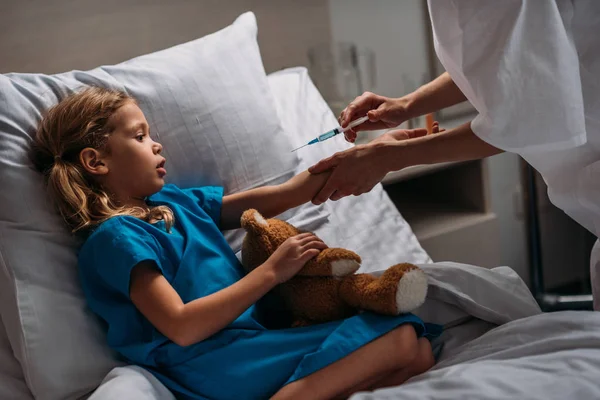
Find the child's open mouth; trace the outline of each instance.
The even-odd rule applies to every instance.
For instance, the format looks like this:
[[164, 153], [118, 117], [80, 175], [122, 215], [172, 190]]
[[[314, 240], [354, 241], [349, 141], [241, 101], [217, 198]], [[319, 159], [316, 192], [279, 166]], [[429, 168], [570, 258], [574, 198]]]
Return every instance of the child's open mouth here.
[[164, 166], [166, 162], [166, 159], [163, 159], [157, 166], [157, 171], [159, 175], [161, 178], [165, 176], [167, 173], [166, 168], [165, 170]]

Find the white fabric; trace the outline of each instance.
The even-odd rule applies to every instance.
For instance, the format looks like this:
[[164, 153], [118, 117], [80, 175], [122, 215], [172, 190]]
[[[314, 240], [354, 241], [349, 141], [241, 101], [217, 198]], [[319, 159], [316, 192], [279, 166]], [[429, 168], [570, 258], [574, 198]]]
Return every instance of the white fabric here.
[[432, 343], [435, 349], [441, 341], [443, 347], [439, 362], [443, 361], [462, 351], [462, 346], [497, 326], [521, 319], [541, 314], [541, 310], [526, 285], [514, 270], [507, 267], [499, 267], [490, 269], [458, 263], [444, 262], [445, 263], [423, 264], [418, 265], [428, 274], [429, 288], [426, 301], [415, 313], [425, 321], [444, 325], [444, 333]]
[[[96, 318], [87, 310], [77, 277], [75, 248], [77, 244], [47, 200], [41, 176], [33, 168], [28, 158], [32, 135], [43, 111], [64, 95], [89, 84], [121, 88], [137, 98], [153, 130], [154, 137], [164, 145], [169, 181], [185, 185], [215, 183], [223, 185], [228, 193], [258, 185], [285, 180], [293, 175], [298, 162], [290, 141], [283, 135], [258, 49], [256, 20], [252, 13], [245, 13], [234, 24], [212, 35], [162, 51], [133, 59], [118, 65], [101, 67], [87, 72], [74, 71], [58, 75], [20, 74], [0, 75], [0, 240], [0, 290], [7, 299], [0, 304], [0, 310], [16, 357], [24, 369], [24, 376], [33, 394], [40, 399], [69, 399], [79, 397], [93, 390], [112, 368], [120, 365], [105, 343], [105, 333]], [[311, 210], [311, 219], [322, 219], [326, 207]], [[242, 232], [228, 236], [234, 247]]]
[[[600, 232], [600, 36], [597, 31], [600, 24], [600, 2], [592, 0], [559, 0], [555, 1], [519, 0], [470, 0], [430, 1], [429, 6], [438, 57], [455, 82], [479, 112], [471, 126], [475, 134], [496, 147], [522, 155], [543, 177], [548, 186], [549, 199], [580, 224], [598, 236]], [[592, 285], [596, 294], [600, 291], [600, 282], [593, 280]]]
[[[13, 400], [29, 400], [34, 398], [25, 382], [21, 366], [13, 353], [2, 316], [0, 314], [0, 399]], [[8, 302], [9, 293], [5, 291], [0, 291], [0, 303]]]
[[28, 400], [33, 399], [32, 395], [24, 380], [23, 372], [19, 363], [13, 354], [4, 325], [0, 317], [0, 399], [5, 400]]
[[131, 365], [124, 367], [117, 367], [110, 371], [98, 388], [87, 400], [102, 400], [125, 399], [148, 400], [175, 400], [174, 395], [155, 377], [151, 373], [140, 367]]
[[[507, 267], [498, 267], [490, 269], [470, 265], [451, 262], [442, 262], [438, 263], [417, 264], [428, 276], [429, 287], [425, 303], [413, 312], [425, 321], [442, 325], [446, 328], [458, 326], [474, 318], [487, 322], [495, 326], [541, 313], [539, 306], [524, 282], [515, 271]], [[376, 276], [382, 275], [385, 270], [370, 272]]]
[[573, 19], [570, 1], [509, 0], [500, 2], [492, 0], [429, 1], [436, 51], [442, 64], [479, 113], [473, 122], [473, 129], [485, 140], [508, 151], [537, 151], [571, 147], [585, 143], [584, 105], [582, 94], [577, 51], [571, 37], [572, 29], [578, 22]]
[[536, 315], [505, 324], [458, 348], [446, 354], [443, 360], [426, 373], [412, 379], [400, 386], [379, 390], [372, 393], [361, 393], [351, 396], [351, 400], [456, 399], [479, 399], [484, 400], [501, 399], [558, 400], [570, 399], [591, 400], [600, 399], [600, 387], [597, 382], [600, 371], [600, 313], [589, 311], [570, 311]]
[[[428, 300], [435, 300], [437, 306], [433, 307], [427, 303], [414, 313], [426, 321], [446, 325], [454, 325], [466, 316], [470, 316], [499, 325], [518, 319], [542, 313], [539, 306], [524, 282], [515, 271], [507, 267], [499, 267], [490, 269], [463, 264], [448, 262], [418, 265], [428, 274], [430, 288], [427, 295]], [[453, 313], [439, 306], [441, 304], [452, 305], [454, 310], [461, 310], [463, 315]]]

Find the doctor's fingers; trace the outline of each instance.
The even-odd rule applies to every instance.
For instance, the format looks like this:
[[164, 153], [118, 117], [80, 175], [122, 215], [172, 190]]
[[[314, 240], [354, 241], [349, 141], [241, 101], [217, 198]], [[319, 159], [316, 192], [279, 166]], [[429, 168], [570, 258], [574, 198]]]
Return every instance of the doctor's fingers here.
[[313, 198], [312, 203], [316, 205], [319, 205], [326, 202], [332, 195], [337, 189], [335, 181], [330, 177], [326, 183], [316, 196]]
[[344, 132], [345, 140], [351, 143], [352, 143], [356, 140], [357, 136], [357, 134], [353, 129], [347, 130], [349, 131]]
[[341, 184], [339, 189], [334, 192], [330, 198], [331, 201], [336, 201], [348, 196], [359, 196], [365, 193], [369, 192], [373, 189], [374, 185], [364, 184], [359, 184], [355, 182], [351, 182], [353, 183]]
[[358, 195], [363, 193], [369, 190], [364, 190], [359, 183], [354, 180], [353, 177], [350, 177], [347, 171], [339, 170], [334, 170], [331, 177], [330, 176], [329, 182], [334, 190], [329, 196], [328, 199], [332, 201], [337, 201], [345, 197], [352, 195]]
[[338, 190], [336, 190], [332, 195], [330, 198], [331, 201], [337, 201], [349, 195], [349, 193]]
[[439, 123], [438, 121], [434, 121], [432, 127], [432, 132], [430, 133], [441, 133], [445, 131], [445, 129], [439, 127]]
[[[343, 127], [347, 126], [350, 122], [367, 114], [368, 111], [375, 110], [387, 100], [387, 98], [370, 92], [366, 92], [355, 98], [341, 113], [339, 119], [340, 125]], [[366, 122], [364, 128], [368, 127], [370, 123]]]

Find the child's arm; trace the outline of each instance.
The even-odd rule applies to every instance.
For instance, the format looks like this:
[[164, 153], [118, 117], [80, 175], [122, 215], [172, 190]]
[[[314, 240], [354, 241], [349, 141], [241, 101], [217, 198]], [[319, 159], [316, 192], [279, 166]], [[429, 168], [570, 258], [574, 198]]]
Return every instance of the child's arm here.
[[322, 241], [312, 234], [304, 233], [288, 239], [272, 254], [267, 261], [230, 286], [212, 294], [184, 304], [180, 296], [151, 261], [141, 262], [132, 269], [130, 281], [130, 297], [135, 306], [155, 328], [179, 346], [187, 346], [206, 339], [226, 327], [277, 284], [287, 281], [301, 269], [307, 261], [316, 256], [323, 249], [327, 247]]
[[280, 214], [289, 209], [305, 203], [309, 201], [315, 196], [325, 183], [331, 172], [319, 174], [311, 174], [306, 171], [295, 176], [286, 182], [276, 186], [265, 186], [226, 196], [223, 197], [223, 202], [221, 212], [220, 226], [222, 230], [240, 228], [240, 219], [243, 212], [248, 209], [253, 208], [257, 210], [266, 218], [270, 218]]

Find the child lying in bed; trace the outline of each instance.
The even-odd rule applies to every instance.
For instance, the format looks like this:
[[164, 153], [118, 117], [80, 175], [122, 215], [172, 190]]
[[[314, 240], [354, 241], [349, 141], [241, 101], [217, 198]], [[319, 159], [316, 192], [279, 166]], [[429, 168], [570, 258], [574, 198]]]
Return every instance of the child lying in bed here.
[[308, 327], [277, 330], [266, 330], [258, 316], [255, 303], [276, 285], [289, 279], [327, 245], [308, 232], [289, 239], [260, 267], [246, 275], [220, 230], [238, 228], [242, 211], [252, 207], [268, 218], [310, 200], [325, 182], [327, 175], [313, 175], [305, 172], [278, 186], [264, 187], [226, 196], [218, 186], [183, 189], [165, 183], [165, 159], [161, 154], [162, 146], [150, 138], [148, 124], [136, 101], [124, 93], [100, 88], [90, 88], [67, 97], [49, 111], [40, 124], [34, 147], [34, 160], [37, 168], [45, 174], [49, 190], [67, 224], [87, 237], [79, 253], [80, 277], [90, 308], [108, 324], [108, 344], [130, 362], [148, 369], [178, 397], [191, 399], [286, 398], [318, 399], [349, 395], [356, 391], [396, 385], [430, 368], [434, 363], [430, 344], [426, 337], [436, 329], [410, 314], [391, 317], [365, 313], [343, 320]]

